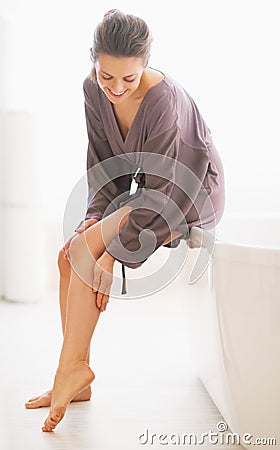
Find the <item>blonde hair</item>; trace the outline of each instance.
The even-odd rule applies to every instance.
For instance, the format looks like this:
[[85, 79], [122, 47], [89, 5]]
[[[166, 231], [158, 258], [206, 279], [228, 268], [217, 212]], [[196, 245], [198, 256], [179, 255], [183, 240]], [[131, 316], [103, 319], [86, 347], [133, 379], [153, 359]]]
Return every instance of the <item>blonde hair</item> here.
[[123, 13], [117, 9], [112, 9], [105, 14], [102, 21], [97, 26], [94, 32], [93, 45], [91, 49], [91, 59], [94, 64], [91, 73], [91, 78], [93, 82], [96, 82], [96, 77], [95, 64], [100, 53], [108, 54], [112, 56], [127, 57], [138, 57], [142, 59], [144, 68], [147, 66], [150, 55], [150, 50], [153, 37], [145, 21], [142, 19], [133, 15]]

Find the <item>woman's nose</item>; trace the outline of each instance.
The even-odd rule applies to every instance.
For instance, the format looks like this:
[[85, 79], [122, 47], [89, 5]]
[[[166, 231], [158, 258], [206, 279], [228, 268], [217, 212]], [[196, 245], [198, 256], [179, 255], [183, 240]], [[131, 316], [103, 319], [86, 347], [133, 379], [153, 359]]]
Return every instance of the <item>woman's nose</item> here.
[[112, 88], [111, 88], [113, 92], [117, 94], [122, 92], [124, 89], [123, 85], [120, 83], [113, 83], [112, 86]]

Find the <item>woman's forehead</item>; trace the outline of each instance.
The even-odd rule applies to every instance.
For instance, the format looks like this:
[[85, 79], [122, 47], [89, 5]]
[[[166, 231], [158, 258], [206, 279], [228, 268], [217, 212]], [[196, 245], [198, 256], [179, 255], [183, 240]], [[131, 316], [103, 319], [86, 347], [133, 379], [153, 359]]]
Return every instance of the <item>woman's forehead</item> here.
[[100, 54], [96, 62], [96, 68], [106, 74], [112, 76], [120, 76], [127, 77], [136, 73], [140, 71], [143, 66], [141, 58], [137, 57], [131, 57], [113, 56], [104, 54]]

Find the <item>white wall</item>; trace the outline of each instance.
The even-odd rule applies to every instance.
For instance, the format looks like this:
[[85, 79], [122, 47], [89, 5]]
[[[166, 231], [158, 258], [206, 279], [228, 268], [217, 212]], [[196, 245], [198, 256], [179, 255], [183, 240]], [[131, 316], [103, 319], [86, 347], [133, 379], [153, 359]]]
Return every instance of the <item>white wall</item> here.
[[158, 2], [126, 0], [96, 2], [85, 0], [78, 2], [67, 1], [3, 0], [0, 4], [0, 14], [9, 19], [10, 27], [8, 44], [8, 84], [7, 91], [9, 108], [37, 111], [41, 121], [41, 178], [43, 185], [42, 200], [45, 224], [51, 238], [54, 253], [59, 247], [64, 210], [67, 199], [76, 183], [84, 173], [87, 141], [84, 117], [82, 85], [83, 80], [90, 70], [89, 50], [95, 25], [107, 10], [115, 7], [142, 17], [149, 23], [154, 36], [153, 50], [150, 65], [168, 73], [183, 84], [186, 89], [196, 102], [211, 131], [224, 163], [227, 186], [227, 211], [279, 211], [280, 203], [279, 171], [278, 116], [280, 74], [277, 59], [280, 37], [277, 11], [278, 1], [229, 1], [219, 0]]

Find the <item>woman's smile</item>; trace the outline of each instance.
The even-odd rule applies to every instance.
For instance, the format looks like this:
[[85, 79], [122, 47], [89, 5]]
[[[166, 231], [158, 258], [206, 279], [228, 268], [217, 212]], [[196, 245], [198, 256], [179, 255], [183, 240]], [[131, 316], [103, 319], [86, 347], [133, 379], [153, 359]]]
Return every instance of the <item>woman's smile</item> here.
[[125, 94], [127, 91], [127, 89], [125, 89], [118, 93], [109, 88], [107, 88], [110, 94], [115, 98], [122, 98]]

